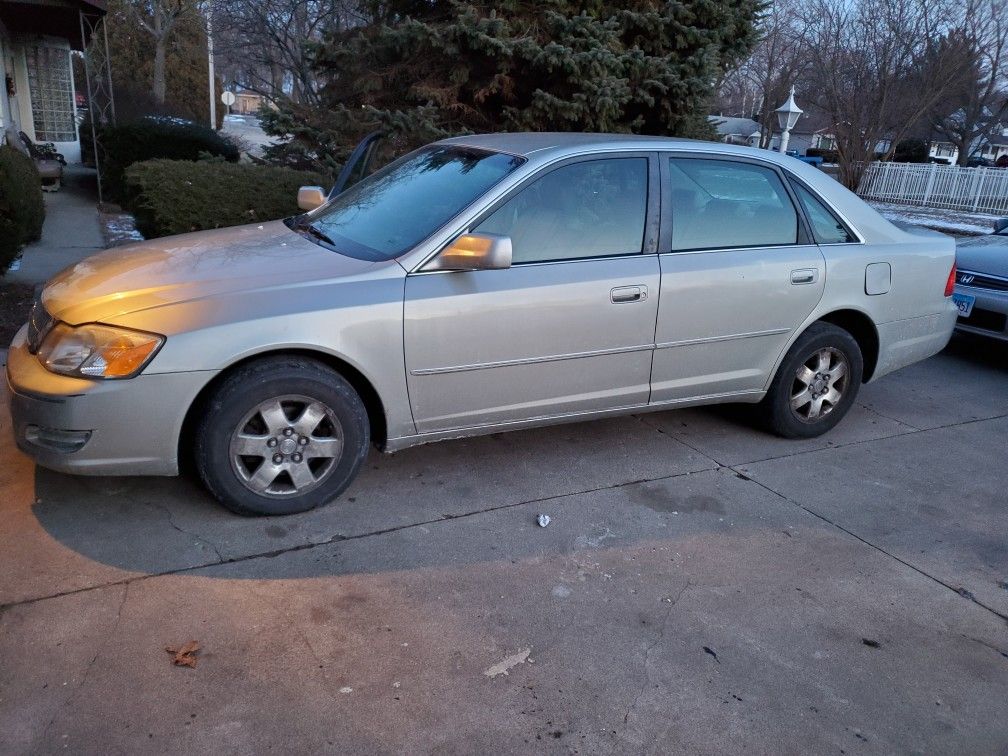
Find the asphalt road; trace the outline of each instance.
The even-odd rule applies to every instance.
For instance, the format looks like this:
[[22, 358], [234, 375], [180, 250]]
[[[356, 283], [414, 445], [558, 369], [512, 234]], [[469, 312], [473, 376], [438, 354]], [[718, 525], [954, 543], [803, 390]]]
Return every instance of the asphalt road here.
[[247, 152], [262, 157], [263, 149], [270, 144], [272, 138], [265, 134], [260, 125], [259, 119], [254, 115], [246, 115], [234, 114], [225, 117], [221, 130], [226, 135], [237, 138]]
[[[679, 411], [447, 443], [371, 459], [364, 474], [340, 502], [313, 513], [280, 519], [241, 519], [218, 508], [188, 479], [78, 479], [35, 468], [6, 441], [0, 451], [0, 753], [388, 752], [779, 753], [1005, 753], [1008, 748], [1008, 474], [1008, 349], [957, 339], [944, 354], [866, 387], [852, 415], [825, 439], [791, 443], [754, 431], [737, 408]], [[175, 666], [165, 648], [199, 642], [196, 668]], [[535, 525], [540, 512], [552, 516], [548, 528]], [[0, 434], [11, 432], [3, 409]]]

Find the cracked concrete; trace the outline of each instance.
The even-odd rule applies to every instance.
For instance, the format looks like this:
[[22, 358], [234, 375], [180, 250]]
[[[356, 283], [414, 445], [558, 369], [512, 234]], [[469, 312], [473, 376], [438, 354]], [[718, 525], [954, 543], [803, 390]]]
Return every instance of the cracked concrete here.
[[[833, 434], [808, 442], [786, 442], [753, 430], [739, 409], [686, 410], [452, 442], [369, 459], [365, 472], [339, 502], [315, 512], [283, 519], [249, 520], [223, 512], [191, 480], [84, 479], [37, 470], [9, 444], [0, 449], [3, 517], [0, 535], [0, 748], [2, 752], [168, 753], [260, 751], [637, 752], [1003, 752], [1008, 742], [1008, 560], [1003, 452], [1008, 426], [1008, 352], [982, 343], [957, 339], [943, 355], [866, 387], [854, 412]], [[202, 645], [197, 669], [172, 667], [162, 648], [194, 638]], [[484, 672], [526, 648], [535, 652], [492, 679]], [[535, 524], [542, 511], [553, 517], [548, 529]], [[0, 433], [9, 433], [9, 418], [0, 411]]]

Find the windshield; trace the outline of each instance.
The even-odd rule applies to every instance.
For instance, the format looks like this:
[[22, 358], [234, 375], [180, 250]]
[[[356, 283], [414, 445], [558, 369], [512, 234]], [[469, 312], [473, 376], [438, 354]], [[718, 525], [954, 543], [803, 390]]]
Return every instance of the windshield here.
[[318, 209], [296, 219], [292, 226], [310, 233], [313, 238], [329, 243], [337, 251], [357, 258], [379, 261], [389, 260], [404, 253], [438, 229], [524, 162], [521, 157], [454, 146], [432, 146], [410, 153], [349, 188]]

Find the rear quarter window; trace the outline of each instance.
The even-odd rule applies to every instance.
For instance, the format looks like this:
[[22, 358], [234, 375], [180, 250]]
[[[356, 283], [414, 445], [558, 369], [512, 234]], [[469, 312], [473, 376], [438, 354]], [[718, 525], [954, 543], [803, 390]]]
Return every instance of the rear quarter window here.
[[793, 187], [805, 212], [811, 226], [814, 239], [819, 244], [851, 243], [857, 241], [842, 222], [836, 217], [828, 207], [803, 185], [795, 181], [791, 181]]

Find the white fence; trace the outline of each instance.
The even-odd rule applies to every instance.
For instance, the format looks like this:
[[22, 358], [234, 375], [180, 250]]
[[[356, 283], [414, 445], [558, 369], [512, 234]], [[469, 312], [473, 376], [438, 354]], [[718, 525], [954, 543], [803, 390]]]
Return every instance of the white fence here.
[[880, 201], [997, 214], [1008, 214], [1008, 168], [966, 168], [958, 166], [912, 163], [872, 162], [861, 180], [858, 193], [862, 198]]

